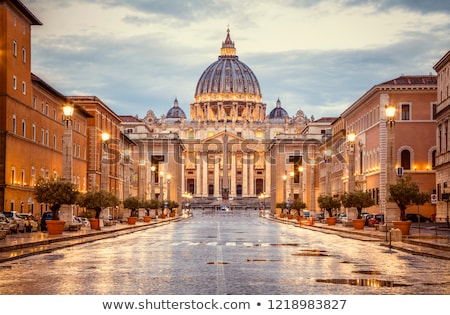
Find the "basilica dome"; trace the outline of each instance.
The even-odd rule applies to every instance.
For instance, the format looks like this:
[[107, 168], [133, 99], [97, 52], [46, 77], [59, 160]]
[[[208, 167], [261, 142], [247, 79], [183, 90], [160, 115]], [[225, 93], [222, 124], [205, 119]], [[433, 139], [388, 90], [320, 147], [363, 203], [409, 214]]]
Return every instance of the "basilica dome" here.
[[228, 28], [226, 39], [222, 43], [221, 54], [216, 61], [206, 68], [198, 81], [195, 93], [195, 102], [216, 101], [230, 101], [261, 102], [262, 97], [259, 83], [254, 73], [246, 64], [239, 60], [235, 48], [234, 43], [231, 39], [229, 30]]
[[276, 107], [271, 111], [269, 115], [269, 119], [284, 119], [289, 117], [288, 113], [287, 112], [284, 108], [281, 107], [281, 102], [279, 98], [278, 99], [276, 103]]
[[174, 104], [172, 108], [171, 107], [167, 113], [166, 118], [179, 119], [185, 119], [186, 117], [186, 116], [183, 110], [179, 107], [177, 97], [174, 101]]

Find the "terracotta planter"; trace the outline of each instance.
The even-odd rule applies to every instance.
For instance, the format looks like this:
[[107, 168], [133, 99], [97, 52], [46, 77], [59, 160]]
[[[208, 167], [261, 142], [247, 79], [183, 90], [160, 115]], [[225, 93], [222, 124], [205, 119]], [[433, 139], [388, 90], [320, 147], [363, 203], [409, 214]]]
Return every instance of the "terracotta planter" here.
[[293, 219], [293, 215], [292, 214], [288, 214], [287, 217], [289, 219]]
[[51, 235], [55, 235], [62, 234], [65, 225], [65, 221], [59, 220], [47, 220], [46, 222], [48, 234]]
[[298, 221], [300, 222], [304, 219], [303, 216], [299, 215], [297, 218]]
[[145, 222], [150, 222], [151, 218], [150, 216], [145, 216], [143, 217], [144, 221]]
[[175, 217], [175, 213], [173, 212], [172, 212], [168, 215], [171, 217]]
[[365, 225], [365, 219], [353, 219], [353, 223], [354, 229], [359, 230], [363, 230]]
[[402, 235], [409, 235], [411, 223], [413, 223], [410, 221], [393, 221], [393, 228], [399, 229], [401, 231]]
[[285, 217], [284, 213], [280, 213], [279, 217], [282, 218], [284, 218]]
[[336, 217], [328, 217], [326, 218], [327, 224], [331, 226], [336, 224]]
[[161, 214], [160, 217], [161, 219], [165, 219], [166, 218], [166, 214]]
[[89, 220], [91, 229], [96, 230], [100, 230], [101, 228], [100, 229], [100, 224], [99, 219], [91, 218]]
[[133, 225], [136, 224], [137, 218], [138, 217], [129, 217], [127, 218], [128, 222], [129, 225]]

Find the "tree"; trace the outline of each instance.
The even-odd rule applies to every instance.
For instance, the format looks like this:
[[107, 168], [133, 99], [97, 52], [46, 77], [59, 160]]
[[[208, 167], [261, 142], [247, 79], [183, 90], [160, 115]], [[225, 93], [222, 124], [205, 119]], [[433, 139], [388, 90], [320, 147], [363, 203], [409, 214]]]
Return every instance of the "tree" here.
[[299, 214], [301, 210], [306, 208], [306, 204], [299, 199], [295, 199], [290, 205], [290, 208], [293, 209], [297, 210], [298, 215]]
[[52, 216], [53, 220], [59, 220], [59, 210], [62, 204], [74, 204], [76, 201], [79, 193], [77, 190], [75, 185], [67, 181], [60, 180], [54, 181], [47, 181], [40, 177], [34, 189], [34, 195], [36, 199], [39, 203], [45, 203], [49, 204], [52, 212]]
[[98, 219], [103, 208], [116, 206], [120, 203], [118, 199], [114, 194], [103, 190], [98, 191], [92, 191], [82, 195], [78, 199], [78, 204], [83, 207], [87, 209], [91, 209], [95, 211], [95, 218]]
[[131, 209], [131, 213], [130, 216], [132, 217], [136, 217], [138, 216], [137, 211], [137, 209], [141, 207], [142, 203], [141, 202], [137, 197], [133, 196], [130, 196], [126, 199], [125, 199], [123, 203], [125, 208]]
[[409, 205], [414, 204], [420, 205], [425, 203], [429, 199], [428, 194], [420, 192], [419, 187], [417, 183], [413, 182], [410, 176], [405, 176], [398, 179], [396, 184], [389, 185], [388, 189], [390, 194], [389, 201], [392, 201], [396, 203], [400, 210], [400, 219], [404, 222], [406, 219], [406, 209]]
[[328, 213], [329, 217], [331, 217], [333, 216], [332, 211], [333, 209], [337, 209], [340, 208], [341, 204], [340, 200], [333, 197], [329, 195], [322, 195], [318, 197], [318, 202], [321, 209], [325, 209]]
[[358, 214], [357, 218], [360, 219], [362, 218], [361, 213], [363, 208], [369, 207], [375, 204], [371, 196], [370, 192], [360, 191], [354, 191], [352, 192], [343, 194], [341, 197], [341, 201], [344, 207], [355, 207], [357, 210]]

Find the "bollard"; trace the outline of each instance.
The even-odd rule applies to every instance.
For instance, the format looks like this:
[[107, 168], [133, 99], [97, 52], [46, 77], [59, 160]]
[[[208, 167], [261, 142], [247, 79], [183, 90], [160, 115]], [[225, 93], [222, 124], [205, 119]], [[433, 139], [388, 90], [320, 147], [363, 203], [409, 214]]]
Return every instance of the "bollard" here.
[[401, 229], [396, 229], [392, 228], [389, 233], [390, 242], [398, 242], [402, 241], [402, 234], [400, 230]]

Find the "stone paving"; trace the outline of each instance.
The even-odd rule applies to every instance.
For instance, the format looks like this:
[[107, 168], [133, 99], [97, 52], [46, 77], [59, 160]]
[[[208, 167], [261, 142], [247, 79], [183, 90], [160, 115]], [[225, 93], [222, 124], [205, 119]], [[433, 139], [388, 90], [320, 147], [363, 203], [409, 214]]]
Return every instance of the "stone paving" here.
[[[5, 240], [0, 240], [0, 263], [61, 248], [67, 247], [125, 234], [132, 233], [143, 229], [154, 228], [164, 224], [173, 224], [180, 220], [190, 219], [190, 217], [178, 217], [166, 219], [153, 219], [150, 223], [138, 222], [134, 225], [120, 223], [110, 226], [106, 226], [99, 230], [94, 230], [82, 228], [80, 231], [64, 231], [63, 234], [54, 236], [44, 232], [21, 233], [7, 236]], [[400, 242], [388, 242], [389, 238], [387, 233], [372, 228], [366, 227], [362, 230], [356, 230], [352, 227], [347, 227], [340, 224], [333, 226], [329, 226], [325, 223], [319, 222], [314, 222], [314, 225], [301, 225], [295, 220], [280, 219], [275, 217], [265, 216], [263, 218], [275, 221], [280, 224], [288, 224], [324, 233], [329, 233], [363, 241], [380, 242], [380, 245], [389, 247], [393, 249], [405, 251], [413, 254], [431, 257], [446, 260], [450, 260], [450, 229], [446, 228], [446, 224], [430, 225], [423, 224], [420, 230], [417, 228], [417, 224], [413, 224], [410, 236], [404, 236]]]

